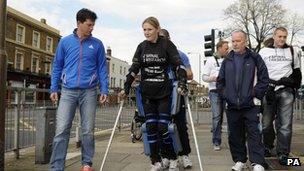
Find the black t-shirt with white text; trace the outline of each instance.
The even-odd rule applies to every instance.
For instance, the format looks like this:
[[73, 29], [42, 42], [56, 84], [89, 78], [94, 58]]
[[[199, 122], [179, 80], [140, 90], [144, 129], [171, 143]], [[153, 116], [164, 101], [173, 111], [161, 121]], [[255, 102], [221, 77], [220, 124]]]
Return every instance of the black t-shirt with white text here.
[[168, 70], [169, 66], [175, 67], [181, 65], [181, 61], [177, 50], [175, 45], [169, 40], [159, 37], [155, 44], [146, 40], [139, 44], [133, 58], [133, 63], [130, 69], [130, 71], [136, 74], [140, 71], [141, 73], [141, 94], [147, 98], [154, 99], [159, 99], [167, 96], [171, 94], [172, 88], [172, 84], [168, 77]]

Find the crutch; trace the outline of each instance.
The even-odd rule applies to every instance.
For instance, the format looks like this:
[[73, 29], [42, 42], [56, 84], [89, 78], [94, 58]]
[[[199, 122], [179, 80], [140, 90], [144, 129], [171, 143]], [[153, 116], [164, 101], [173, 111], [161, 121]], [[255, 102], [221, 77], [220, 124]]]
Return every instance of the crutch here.
[[185, 102], [187, 106], [188, 111], [190, 119], [191, 126], [194, 139], [196, 149], [199, 163], [200, 169], [200, 171], [203, 171], [201, 160], [198, 146], [196, 135], [193, 122], [192, 114], [189, 101], [188, 95], [185, 95], [184, 98], [185, 98]]
[[124, 101], [123, 99], [120, 103], [120, 106], [118, 114], [113, 128], [112, 131], [109, 142], [108, 143], [106, 151], [104, 155], [102, 163], [100, 169], [100, 171], [104, 170], [103, 169], [104, 164], [107, 157], [108, 152], [110, 148], [111, 144], [115, 131], [117, 124], [121, 114], [124, 102]]

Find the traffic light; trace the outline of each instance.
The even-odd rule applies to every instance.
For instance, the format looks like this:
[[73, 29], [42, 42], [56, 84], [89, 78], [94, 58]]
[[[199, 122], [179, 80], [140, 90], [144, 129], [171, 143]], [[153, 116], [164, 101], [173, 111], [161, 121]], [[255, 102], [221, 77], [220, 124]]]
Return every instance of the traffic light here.
[[213, 29], [211, 29], [211, 35], [205, 35], [204, 38], [205, 41], [204, 45], [205, 51], [204, 53], [206, 58], [208, 56], [213, 56], [213, 55], [215, 51], [215, 30]]

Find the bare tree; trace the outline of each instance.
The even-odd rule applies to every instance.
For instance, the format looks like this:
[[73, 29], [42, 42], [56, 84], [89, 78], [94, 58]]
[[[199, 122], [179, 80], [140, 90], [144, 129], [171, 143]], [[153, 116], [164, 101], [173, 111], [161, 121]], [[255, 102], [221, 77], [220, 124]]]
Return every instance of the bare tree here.
[[293, 44], [294, 39], [296, 36], [298, 34], [304, 31], [304, 20], [303, 16], [300, 16], [296, 13], [291, 14], [288, 18], [287, 21], [288, 24], [287, 27], [290, 33], [290, 44]]
[[229, 25], [227, 29], [230, 30], [241, 29], [247, 33], [248, 37], [248, 44], [249, 48], [257, 52], [261, 49], [261, 45], [265, 38], [271, 34], [273, 29], [278, 26], [282, 25], [286, 11], [281, 5], [279, 0], [238, 0], [224, 10], [225, 20], [229, 19], [232, 24]]

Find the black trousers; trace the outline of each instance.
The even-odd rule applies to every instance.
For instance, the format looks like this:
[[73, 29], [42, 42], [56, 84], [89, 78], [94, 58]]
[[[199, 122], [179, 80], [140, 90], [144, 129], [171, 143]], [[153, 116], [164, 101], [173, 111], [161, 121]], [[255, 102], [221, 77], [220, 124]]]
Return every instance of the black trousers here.
[[143, 105], [145, 113], [147, 130], [151, 154], [150, 157], [152, 165], [156, 162], [160, 162], [161, 158], [160, 154], [166, 154], [167, 159], [176, 159], [176, 155], [173, 148], [172, 140], [169, 135], [168, 132], [168, 126], [170, 122], [171, 124], [172, 118], [170, 114], [170, 98], [169, 96], [164, 98], [155, 100], [156, 99], [150, 99], [143, 97]]
[[227, 113], [227, 117], [229, 133], [228, 139], [231, 153], [233, 161], [235, 162], [239, 161], [245, 163], [247, 160], [247, 153], [246, 140], [248, 145], [249, 153], [249, 158], [250, 162], [263, 165], [265, 164], [264, 151], [264, 146], [262, 143], [262, 136], [258, 128], [259, 120], [258, 114], [260, 113], [260, 108], [256, 106], [252, 108], [248, 109], [243, 109], [239, 110], [235, 109], [229, 109], [228, 105]]
[[174, 122], [176, 124], [180, 139], [182, 147], [182, 151], [178, 154], [179, 156], [186, 155], [190, 154], [191, 150], [191, 148], [189, 142], [189, 137], [187, 124], [186, 111], [185, 101], [184, 98], [181, 98], [181, 107], [180, 112], [173, 116]]

